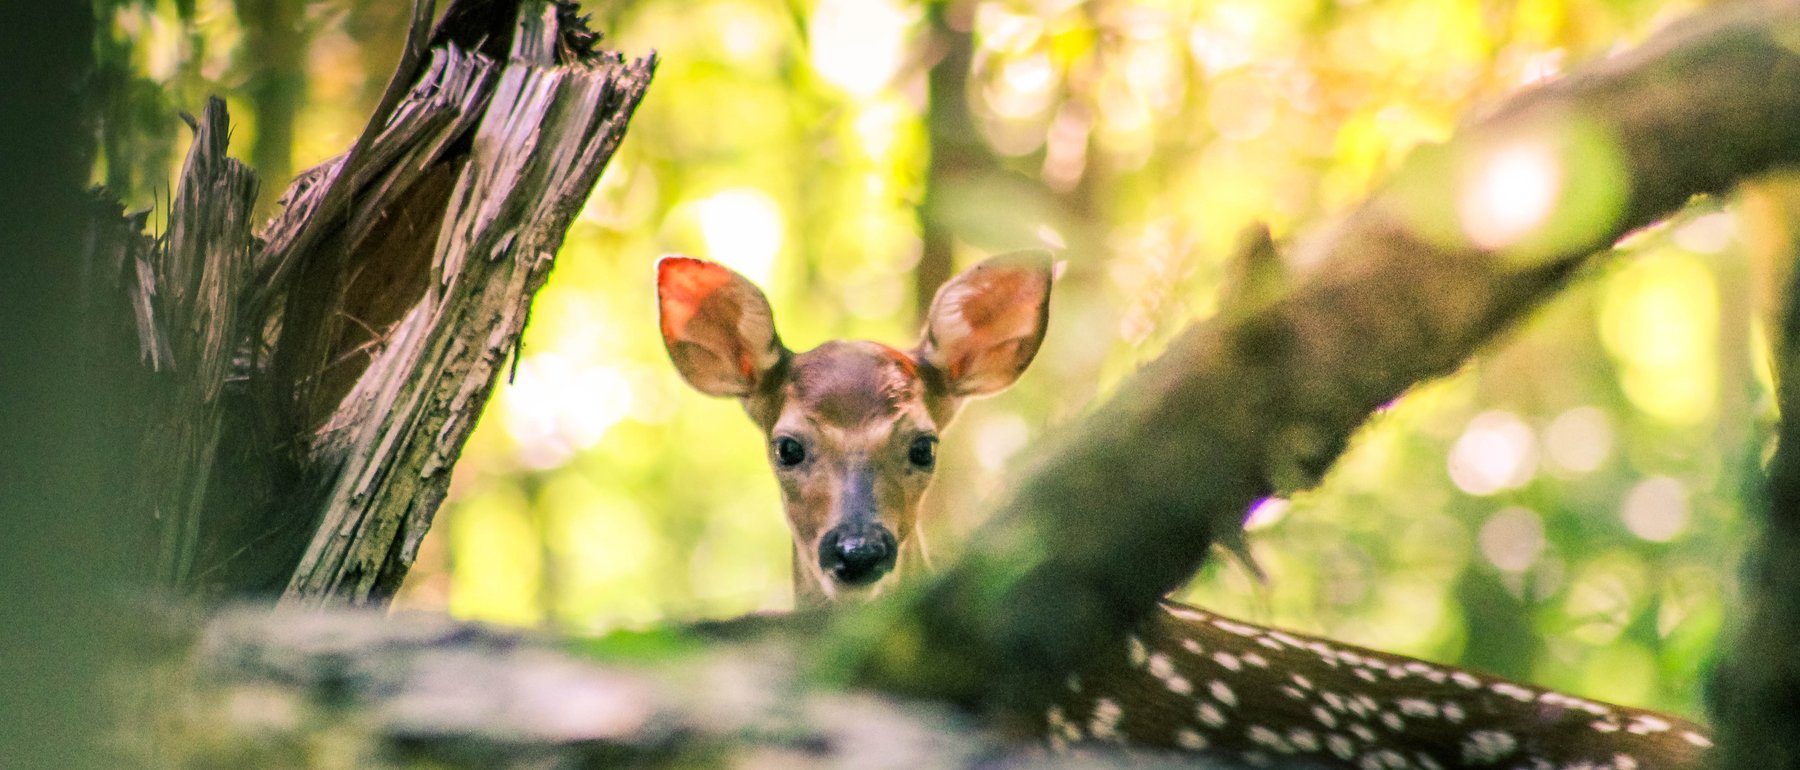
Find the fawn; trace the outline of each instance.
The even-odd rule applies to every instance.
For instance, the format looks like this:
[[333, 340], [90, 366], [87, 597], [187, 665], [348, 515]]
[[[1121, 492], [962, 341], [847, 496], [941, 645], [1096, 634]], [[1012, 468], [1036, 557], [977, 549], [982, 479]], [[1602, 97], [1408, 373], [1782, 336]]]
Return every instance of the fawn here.
[[[684, 380], [705, 394], [738, 398], [764, 435], [792, 532], [795, 599], [803, 606], [872, 598], [900, 577], [928, 567], [916, 520], [935, 465], [938, 436], [965, 399], [996, 393], [1014, 382], [1035, 356], [1046, 330], [1053, 264], [1045, 252], [1023, 252], [990, 258], [950, 280], [935, 295], [920, 341], [909, 351], [867, 341], [829, 341], [805, 353], [792, 353], [779, 340], [766, 297], [751, 282], [723, 266], [689, 257], [667, 256], [658, 263], [659, 324], [669, 354]], [[1091, 742], [1189, 750], [1258, 765], [1282, 761], [1308, 766], [1390, 770], [1484, 767], [1603, 770], [1695, 767], [1711, 744], [1701, 728], [1677, 717], [1607, 704], [1448, 667], [1224, 618], [1170, 601], [1115, 649], [1067, 679], [1066, 693], [1046, 711], [1042, 726], [1052, 747]]]

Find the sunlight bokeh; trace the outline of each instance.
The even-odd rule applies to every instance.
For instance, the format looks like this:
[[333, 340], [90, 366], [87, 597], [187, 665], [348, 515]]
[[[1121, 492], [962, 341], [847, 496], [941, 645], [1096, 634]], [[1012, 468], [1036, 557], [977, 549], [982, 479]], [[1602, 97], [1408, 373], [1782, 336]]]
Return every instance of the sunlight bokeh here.
[[[1048, 442], [1190, 325], [1215, 316], [1238, 232], [1264, 221], [1284, 244], [1314, 232], [1385, 184], [1408, 156], [1433, 147], [1509, 92], [1635, 42], [1688, 3], [1650, 0], [1538, 0], [1508, 5], [1455, 0], [1097, 2], [840, 0], [779, 4], [699, 0], [590, 6], [609, 46], [663, 57], [656, 81], [535, 304], [520, 356], [460, 459], [450, 497], [397, 604], [495, 622], [592, 631], [790, 607], [790, 542], [762, 439], [738, 404], [693, 393], [673, 372], [657, 331], [652, 266], [659, 255], [681, 252], [725, 262], [767, 290], [783, 341], [798, 351], [839, 336], [914, 345], [925, 275], [945, 275], [990, 253], [1056, 242], [1067, 269], [1055, 288], [1049, 335], [1032, 368], [1010, 392], [971, 403], [944, 437], [925, 530], [940, 564], [974, 547], [985, 504]], [[1755, 225], [1733, 200], [1700, 201], [1674, 222], [1636, 234], [1601, 268], [1581, 272], [1559, 298], [1455, 374], [1414, 389], [1372, 419], [1322, 486], [1250, 511], [1250, 547], [1269, 584], [1217, 558], [1179, 595], [1219, 611], [1641, 705], [1696, 713], [1702, 653], [1718, 634], [1757, 443], [1755, 412], [1772, 383], [1753, 374], [1744, 242]], [[1438, 200], [1450, 235], [1484, 250], [1526, 252], [1603, 232], [1622, 212], [1618, 140], [1569, 115], [1483, 144], [1462, 166], [1460, 194]], [[188, 19], [172, 1], [120, 3], [111, 17], [136, 72], [170, 96], [142, 109], [160, 120], [216, 91], [230, 96], [242, 143], [259, 130], [241, 70], [252, 56], [229, 2], [204, 0]], [[295, 166], [330, 158], [355, 138], [386, 76], [370, 69], [405, 33], [373, 0], [306, 4], [305, 108], [295, 119]], [[173, 163], [174, 128], [142, 131], [144, 163]], [[106, 155], [97, 177], [140, 181], [127, 199], [149, 205], [154, 175], [111, 174]], [[933, 68], [964, 62], [950, 90], [933, 92]]]
[[1528, 138], [1520, 138], [1487, 151], [1474, 161], [1475, 168], [1459, 196], [1457, 210], [1464, 232], [1473, 244], [1483, 249], [1497, 251], [1511, 246], [1543, 225], [1559, 201], [1564, 171], [1554, 149], [1543, 142]]

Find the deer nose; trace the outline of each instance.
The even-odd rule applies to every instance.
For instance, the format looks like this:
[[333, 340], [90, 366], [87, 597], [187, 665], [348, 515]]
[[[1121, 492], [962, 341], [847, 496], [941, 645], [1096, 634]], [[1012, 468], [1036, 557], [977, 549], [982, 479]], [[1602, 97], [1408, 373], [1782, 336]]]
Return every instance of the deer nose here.
[[843, 583], [856, 586], [866, 585], [874, 582], [886, 574], [893, 568], [897, 554], [896, 538], [883, 526], [874, 525], [847, 531], [842, 528], [835, 528], [827, 532], [820, 544], [820, 565], [827, 572]]

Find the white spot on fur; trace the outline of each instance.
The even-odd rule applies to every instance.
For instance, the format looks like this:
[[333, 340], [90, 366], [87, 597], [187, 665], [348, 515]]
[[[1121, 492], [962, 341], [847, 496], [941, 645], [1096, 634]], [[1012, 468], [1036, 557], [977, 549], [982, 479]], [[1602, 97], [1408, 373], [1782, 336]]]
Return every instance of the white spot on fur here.
[[1225, 651], [1216, 651], [1212, 657], [1213, 661], [1227, 670], [1235, 672], [1241, 670], [1241, 663], [1237, 657]]
[[1342, 735], [1333, 733], [1326, 736], [1326, 745], [1330, 751], [1341, 759], [1348, 760], [1354, 755], [1354, 744], [1350, 739]]
[[1341, 713], [1346, 712], [1344, 700], [1338, 694], [1328, 691], [1322, 691], [1321, 696], [1328, 706], [1334, 711]]
[[1602, 733], [1611, 733], [1619, 731], [1621, 727], [1617, 722], [1606, 720], [1599, 720], [1591, 723], [1590, 727], [1596, 731]]
[[1267, 636], [1271, 639], [1286, 646], [1296, 648], [1303, 648], [1307, 645], [1298, 638], [1284, 632], [1272, 630], [1267, 632]]
[[1628, 733], [1643, 735], [1666, 731], [1671, 727], [1670, 723], [1663, 719], [1649, 715], [1638, 715], [1625, 728]]
[[1508, 682], [1497, 682], [1490, 687], [1492, 691], [1503, 696], [1527, 703], [1532, 702], [1535, 698], [1535, 693], [1528, 689]]
[[1215, 728], [1223, 726], [1228, 721], [1220, 709], [1209, 702], [1202, 701], [1196, 708], [1196, 717], [1201, 723]]
[[1142, 667], [1147, 663], [1148, 651], [1143, 642], [1135, 635], [1127, 635], [1126, 640], [1128, 652], [1128, 659], [1133, 667]]
[[1454, 702], [1445, 702], [1442, 707], [1441, 712], [1444, 719], [1454, 724], [1462, 722], [1466, 715], [1464, 711], [1460, 705]]
[[1465, 763], [1474, 764], [1491, 764], [1496, 763], [1516, 750], [1518, 745], [1517, 740], [1511, 733], [1498, 730], [1477, 730], [1468, 734], [1462, 744], [1462, 758]]
[[1182, 648], [1188, 652], [1197, 656], [1202, 655], [1204, 651], [1202, 647], [1196, 640], [1190, 639], [1182, 639], [1181, 644]]
[[1159, 679], [1167, 679], [1175, 674], [1175, 668], [1172, 660], [1165, 654], [1158, 652], [1149, 655], [1147, 661], [1148, 670], [1151, 675]]
[[1118, 725], [1123, 716], [1123, 711], [1116, 701], [1109, 698], [1097, 698], [1094, 703], [1093, 709], [1089, 722], [1089, 731], [1095, 739], [1105, 741], [1122, 741], [1124, 737], [1118, 730]]
[[1683, 731], [1681, 737], [1692, 745], [1703, 748], [1711, 748], [1714, 744], [1710, 739], [1699, 733], [1692, 731]]
[[1404, 730], [1404, 722], [1398, 714], [1388, 711], [1384, 711], [1379, 714], [1379, 720], [1390, 730], [1398, 732]]
[[1214, 626], [1223, 630], [1241, 636], [1250, 637], [1259, 636], [1263, 630], [1257, 627], [1235, 622], [1224, 618], [1215, 618], [1212, 622]]
[[1465, 672], [1458, 671], [1451, 674], [1451, 679], [1458, 685], [1467, 689], [1476, 689], [1480, 687], [1481, 683], [1479, 679]]
[[1174, 734], [1176, 745], [1186, 750], [1197, 751], [1207, 748], [1209, 743], [1205, 737], [1195, 730], [1187, 728], [1181, 728]]
[[1306, 645], [1307, 649], [1318, 655], [1321, 660], [1334, 668], [1339, 665], [1339, 659], [1337, 651], [1322, 642], [1311, 642]]
[[1230, 687], [1223, 682], [1218, 680], [1214, 680], [1209, 683], [1209, 691], [1212, 696], [1222, 704], [1229, 707], [1237, 705], [1237, 697]]
[[1422, 698], [1402, 698], [1396, 702], [1403, 714], [1413, 717], [1434, 718], [1438, 715], [1438, 707], [1430, 701]]
[[1205, 613], [1187, 607], [1179, 606], [1171, 606], [1167, 608], [1170, 614], [1181, 619], [1196, 622], [1205, 622], [1210, 616]]
[[1066, 742], [1082, 741], [1083, 735], [1080, 725], [1069, 719], [1059, 707], [1052, 706], [1046, 713], [1047, 722], [1053, 737], [1060, 737]]
[[1259, 668], [1269, 668], [1269, 662], [1262, 656], [1258, 653], [1253, 651], [1242, 654], [1241, 660], [1247, 665]]
[[1376, 737], [1372, 730], [1366, 726], [1360, 723], [1352, 723], [1348, 726], [1348, 730], [1358, 738], [1367, 743], [1373, 743]]
[[1284, 695], [1292, 699], [1304, 701], [1307, 697], [1305, 692], [1291, 685], [1282, 685], [1279, 689]]
[[1337, 727], [1337, 718], [1328, 710], [1321, 706], [1314, 706], [1311, 710], [1315, 720], [1328, 729]]
[[1191, 683], [1187, 678], [1176, 675], [1163, 680], [1167, 689], [1178, 695], [1189, 695], [1194, 691]]
[[1287, 740], [1294, 748], [1302, 752], [1316, 752], [1319, 747], [1319, 741], [1313, 732], [1303, 728], [1291, 728], [1287, 734]]
[[1290, 678], [1297, 687], [1306, 690], [1311, 690], [1314, 686], [1310, 679], [1300, 674], [1292, 674]]
[[1404, 666], [1405, 670], [1414, 675], [1421, 676], [1435, 683], [1441, 684], [1447, 679], [1447, 672], [1419, 661], [1409, 661]]
[[1293, 748], [1284, 737], [1272, 730], [1262, 725], [1253, 725], [1248, 728], [1246, 735], [1251, 742], [1281, 753], [1293, 753]]

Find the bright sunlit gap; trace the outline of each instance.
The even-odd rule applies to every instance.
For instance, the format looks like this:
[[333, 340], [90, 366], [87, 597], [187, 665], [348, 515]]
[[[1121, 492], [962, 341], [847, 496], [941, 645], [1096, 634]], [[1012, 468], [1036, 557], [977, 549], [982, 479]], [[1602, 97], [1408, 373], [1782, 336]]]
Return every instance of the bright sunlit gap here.
[[1523, 572], [1534, 564], [1546, 546], [1542, 520], [1536, 512], [1521, 506], [1512, 506], [1496, 512], [1482, 527], [1478, 536], [1478, 543], [1484, 557], [1497, 568], [1506, 572]]
[[1533, 478], [1537, 469], [1537, 455], [1533, 431], [1516, 415], [1510, 412], [1495, 410], [1476, 415], [1451, 450], [1447, 462], [1449, 475], [1458, 488], [1471, 495], [1484, 496], [1523, 486]]
[[1612, 433], [1605, 412], [1594, 406], [1582, 406], [1570, 409], [1556, 416], [1544, 430], [1543, 441], [1546, 456], [1552, 467], [1574, 475], [1587, 473], [1598, 469], [1611, 453]]
[[1672, 424], [1692, 425], [1709, 415], [1714, 405], [1717, 382], [1716, 340], [1720, 308], [1712, 272], [1702, 260], [1680, 249], [1653, 248], [1608, 281], [1599, 309], [1600, 338], [1620, 366], [1620, 381], [1629, 400], [1642, 411]]
[[525, 466], [540, 470], [556, 467], [568, 461], [576, 452], [594, 446], [616, 424], [634, 411], [633, 386], [617, 367], [575, 359], [556, 353], [537, 353], [521, 358], [512, 384], [501, 393], [501, 414], [508, 433], [517, 445], [518, 458]]
[[772, 277], [775, 259], [783, 243], [783, 217], [779, 205], [768, 194], [753, 188], [735, 188], [716, 193], [694, 204], [700, 230], [706, 249], [705, 257], [723, 263], [759, 284], [767, 284]]
[[811, 47], [810, 62], [821, 78], [857, 97], [869, 97], [889, 84], [904, 60], [906, 36], [916, 18], [916, 11], [885, 0], [820, 0], [811, 15], [807, 38]]
[[1486, 250], [1501, 250], [1518, 242], [1541, 227], [1553, 211], [1562, 191], [1564, 170], [1555, 148], [1543, 139], [1519, 138], [1483, 152], [1475, 158], [1473, 170], [1461, 184], [1457, 202], [1458, 219], [1464, 233], [1473, 244]]
[[1640, 538], [1654, 542], [1668, 542], [1686, 530], [1690, 514], [1687, 488], [1678, 480], [1664, 475], [1642, 481], [1632, 488], [1621, 505], [1620, 514], [1627, 529]]
[[998, 471], [1015, 454], [1026, 446], [1030, 438], [1030, 429], [1024, 419], [1015, 413], [1003, 412], [988, 417], [976, 428], [974, 443], [976, 457], [983, 470]]
[[1213, 8], [1209, 19], [1195, 24], [1189, 32], [1188, 47], [1207, 73], [1211, 75], [1249, 63], [1254, 53], [1253, 43], [1255, 35], [1262, 22], [1261, 17], [1263, 10], [1258, 3], [1223, 3]]

